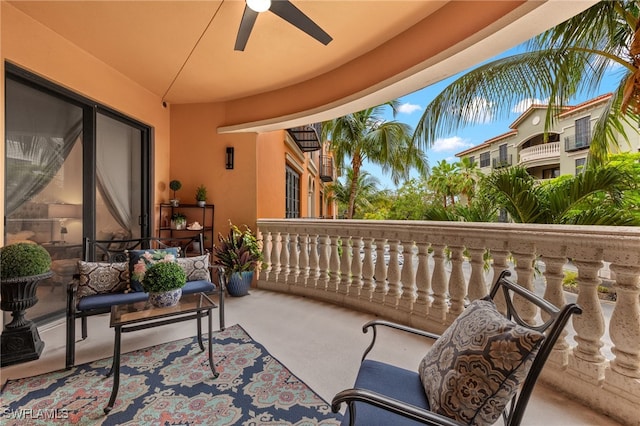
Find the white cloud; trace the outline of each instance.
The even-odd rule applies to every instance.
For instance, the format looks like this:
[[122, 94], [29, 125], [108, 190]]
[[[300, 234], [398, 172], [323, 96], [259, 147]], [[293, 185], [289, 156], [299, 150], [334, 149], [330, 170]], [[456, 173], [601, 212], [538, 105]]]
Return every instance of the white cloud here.
[[535, 104], [538, 105], [545, 105], [548, 101], [535, 98], [528, 98], [523, 100], [518, 103], [512, 108], [512, 112], [520, 114], [525, 112], [529, 107]]
[[476, 97], [468, 104], [463, 107], [461, 111], [461, 116], [467, 121], [471, 123], [481, 124], [485, 124], [493, 121], [493, 116], [490, 110], [492, 103], [484, 98]]
[[408, 103], [402, 103], [398, 108], [398, 112], [400, 113], [407, 114], [411, 114], [416, 111], [422, 110], [422, 108], [420, 105]]
[[432, 144], [431, 150], [435, 152], [442, 152], [459, 151], [473, 146], [473, 144], [466, 140], [458, 136], [448, 138], [438, 139]]

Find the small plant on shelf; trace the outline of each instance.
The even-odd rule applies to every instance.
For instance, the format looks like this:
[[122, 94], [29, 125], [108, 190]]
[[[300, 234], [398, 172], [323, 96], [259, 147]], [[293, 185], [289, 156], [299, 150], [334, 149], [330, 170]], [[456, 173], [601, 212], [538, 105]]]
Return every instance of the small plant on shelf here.
[[207, 188], [203, 185], [199, 185], [196, 189], [195, 197], [198, 205], [201, 207], [204, 207], [206, 202], [207, 196]]
[[171, 217], [172, 227], [173, 228], [178, 230], [183, 229], [186, 225], [186, 217], [183, 213], [175, 212], [174, 212]]
[[177, 180], [171, 180], [169, 184], [170, 189], [173, 191], [173, 197], [170, 201], [173, 206], [178, 206], [179, 202], [179, 201], [176, 197], [176, 191], [180, 190], [182, 187], [181, 181]]

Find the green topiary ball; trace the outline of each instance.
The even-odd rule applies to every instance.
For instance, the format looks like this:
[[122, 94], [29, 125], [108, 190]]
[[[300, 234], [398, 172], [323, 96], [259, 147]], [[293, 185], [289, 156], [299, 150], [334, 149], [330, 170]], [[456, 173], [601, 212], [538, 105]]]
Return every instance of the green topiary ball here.
[[51, 258], [48, 252], [40, 245], [28, 243], [16, 243], [0, 248], [0, 278], [6, 279], [44, 274], [50, 270], [51, 262]]
[[155, 293], [168, 291], [181, 288], [186, 284], [186, 274], [182, 267], [177, 262], [167, 262], [161, 261], [150, 266], [147, 270], [142, 281], [142, 284], [146, 292], [151, 292]]

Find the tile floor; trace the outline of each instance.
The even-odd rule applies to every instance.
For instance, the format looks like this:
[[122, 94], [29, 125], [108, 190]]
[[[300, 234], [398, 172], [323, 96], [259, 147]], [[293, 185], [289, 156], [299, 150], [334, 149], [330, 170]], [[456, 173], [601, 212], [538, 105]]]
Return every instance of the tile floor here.
[[[261, 343], [278, 359], [326, 400], [330, 401], [335, 394], [353, 384], [362, 352], [369, 343], [370, 335], [362, 333], [361, 326], [374, 316], [300, 297], [253, 289], [248, 297], [226, 299], [226, 325], [239, 324], [257, 341]], [[536, 387], [523, 422], [526, 426], [581, 425], [615, 426], [620, 424], [605, 416], [601, 415], [540, 383]], [[9, 378], [16, 378], [64, 368], [65, 346], [65, 332], [64, 321], [39, 330], [46, 346], [39, 360], [7, 367], [0, 370], [2, 384]], [[391, 362], [409, 369], [415, 369], [428, 347], [424, 340], [394, 331], [380, 332], [378, 343], [387, 342], [385, 349], [380, 344], [370, 356]], [[108, 325], [108, 314], [89, 318], [89, 338], [76, 344], [76, 363], [78, 364], [113, 355], [113, 332]], [[123, 352], [196, 334], [195, 321], [178, 324], [124, 334], [122, 345]], [[214, 319], [214, 328], [217, 323], [217, 315]]]

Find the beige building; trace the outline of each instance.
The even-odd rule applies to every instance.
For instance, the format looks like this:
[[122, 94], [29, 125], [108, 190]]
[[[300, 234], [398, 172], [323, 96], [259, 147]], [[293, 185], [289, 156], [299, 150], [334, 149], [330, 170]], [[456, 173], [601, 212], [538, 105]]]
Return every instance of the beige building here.
[[[576, 174], [585, 165], [594, 128], [612, 95], [607, 93], [577, 105], [565, 107], [557, 116], [557, 120], [549, 131], [548, 140], [544, 141], [544, 123], [547, 105], [532, 105], [510, 125], [510, 131], [490, 139], [480, 144], [455, 155], [460, 158], [470, 158], [473, 162], [477, 162], [482, 172], [488, 174], [493, 170], [517, 164], [526, 168], [531, 175], [539, 179], [548, 179], [567, 174]], [[626, 132], [630, 140], [628, 145], [621, 135], [618, 142], [622, 151], [638, 151], [640, 147], [640, 135], [631, 128]]]

